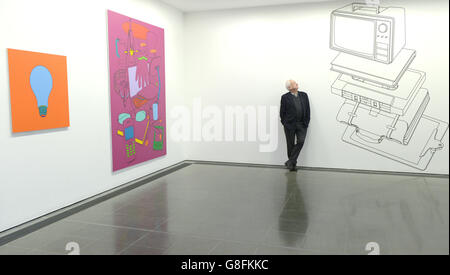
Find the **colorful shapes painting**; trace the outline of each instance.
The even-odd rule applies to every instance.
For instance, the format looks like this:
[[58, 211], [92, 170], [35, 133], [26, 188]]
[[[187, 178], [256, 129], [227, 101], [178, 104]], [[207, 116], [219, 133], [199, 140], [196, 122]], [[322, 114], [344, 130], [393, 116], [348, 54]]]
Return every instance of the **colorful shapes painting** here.
[[8, 49], [9, 74], [12, 123], [12, 129], [13, 133], [66, 127], [70, 126], [69, 117], [68, 99], [67, 66], [66, 57], [62, 56], [11, 49]]
[[109, 63], [110, 71], [111, 117], [112, 129], [113, 172], [162, 156], [166, 154], [166, 144], [165, 79], [164, 34], [163, 29], [108, 10]]

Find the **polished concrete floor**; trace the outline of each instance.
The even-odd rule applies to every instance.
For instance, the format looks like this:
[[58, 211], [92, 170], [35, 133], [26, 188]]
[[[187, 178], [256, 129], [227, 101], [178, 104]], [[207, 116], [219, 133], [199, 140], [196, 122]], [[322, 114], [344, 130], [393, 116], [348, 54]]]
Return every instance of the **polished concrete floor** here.
[[277, 168], [266, 168], [193, 164], [126, 193], [89, 208], [0, 247], [0, 254], [67, 254], [66, 243], [75, 242], [80, 246], [80, 254], [197, 254], [294, 255], [317, 254], [368, 254], [366, 243], [377, 242], [381, 254], [449, 254], [449, 178], [441, 178], [300, 170], [293, 172]]

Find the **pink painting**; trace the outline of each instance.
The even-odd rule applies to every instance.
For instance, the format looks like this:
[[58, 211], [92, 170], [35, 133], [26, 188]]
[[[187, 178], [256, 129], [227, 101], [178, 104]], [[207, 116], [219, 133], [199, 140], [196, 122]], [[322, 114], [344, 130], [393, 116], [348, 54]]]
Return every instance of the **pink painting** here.
[[109, 65], [110, 69], [111, 123], [112, 137], [113, 172], [115, 171], [162, 156], [166, 154], [166, 127], [165, 92], [164, 29], [142, 22], [108, 10]]

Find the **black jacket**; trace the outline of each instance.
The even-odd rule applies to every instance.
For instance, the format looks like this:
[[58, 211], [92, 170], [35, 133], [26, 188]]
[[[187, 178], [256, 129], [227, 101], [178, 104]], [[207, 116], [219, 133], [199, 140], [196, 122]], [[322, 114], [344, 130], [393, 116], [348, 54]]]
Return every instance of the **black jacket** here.
[[[280, 116], [282, 125], [289, 129], [296, 129], [296, 110], [293, 95], [289, 92], [281, 96]], [[303, 117], [303, 122], [307, 128], [309, 126], [310, 118], [310, 108], [308, 96], [305, 92], [298, 91], [298, 96], [300, 96], [300, 100], [302, 104], [302, 108], [304, 112]]]

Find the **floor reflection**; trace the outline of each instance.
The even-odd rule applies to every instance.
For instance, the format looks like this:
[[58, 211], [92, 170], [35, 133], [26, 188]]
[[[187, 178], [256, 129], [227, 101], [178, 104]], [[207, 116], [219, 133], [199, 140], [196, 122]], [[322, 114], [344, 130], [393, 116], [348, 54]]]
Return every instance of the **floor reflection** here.
[[[308, 226], [308, 215], [305, 206], [305, 202], [300, 187], [301, 178], [298, 173], [285, 172], [286, 190], [286, 202], [279, 217], [278, 229], [281, 237], [287, 247], [291, 247], [300, 242], [305, 238], [303, 234], [307, 232]], [[292, 233], [298, 233], [296, 234], [290, 234]]]

